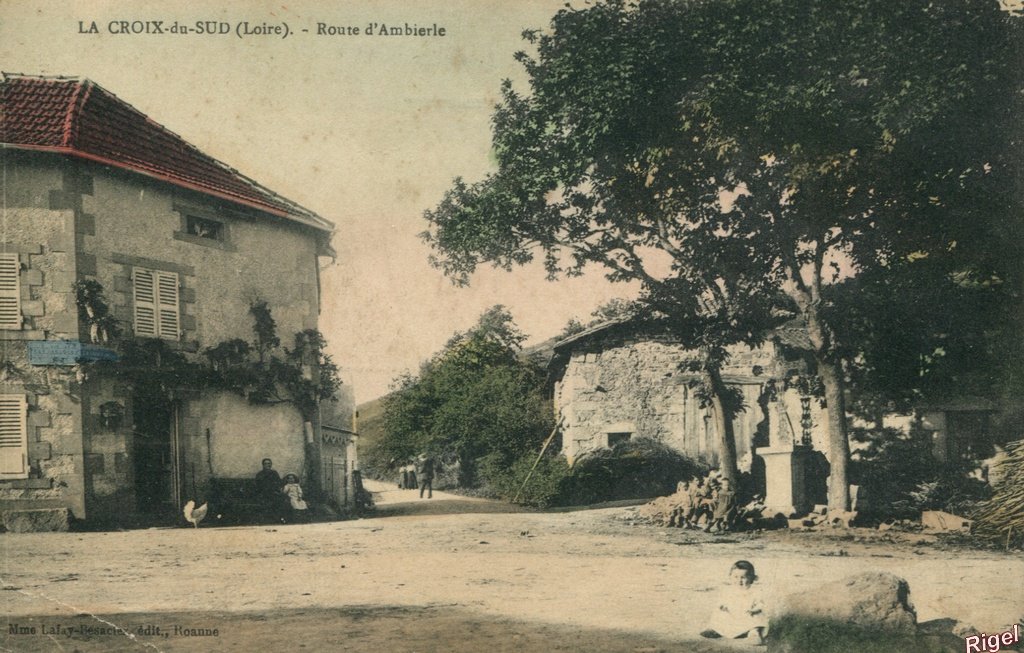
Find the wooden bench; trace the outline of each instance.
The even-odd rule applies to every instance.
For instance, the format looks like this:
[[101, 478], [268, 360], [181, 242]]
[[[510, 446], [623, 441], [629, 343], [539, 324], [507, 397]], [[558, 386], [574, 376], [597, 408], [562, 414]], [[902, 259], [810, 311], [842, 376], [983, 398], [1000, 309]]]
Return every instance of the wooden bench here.
[[254, 524], [268, 521], [267, 508], [257, 495], [256, 490], [255, 480], [251, 478], [211, 478], [208, 499], [210, 505], [208, 521], [225, 525], [248, 524]]

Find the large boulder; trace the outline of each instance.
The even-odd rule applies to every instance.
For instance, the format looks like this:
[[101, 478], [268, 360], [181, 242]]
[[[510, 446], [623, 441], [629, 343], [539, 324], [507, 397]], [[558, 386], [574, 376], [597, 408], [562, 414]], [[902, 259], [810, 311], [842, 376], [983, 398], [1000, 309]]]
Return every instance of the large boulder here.
[[916, 613], [909, 599], [910, 591], [908, 583], [903, 579], [887, 572], [863, 572], [834, 582], [823, 584], [812, 591], [790, 595], [783, 600], [778, 614], [819, 618], [875, 629], [894, 632], [913, 633], [916, 629]]
[[51, 509], [11, 510], [0, 512], [4, 527], [9, 532], [16, 533], [39, 532], [65, 532], [69, 531], [70, 513], [67, 508], [53, 508]]
[[813, 590], [785, 597], [774, 612], [769, 631], [769, 652], [774, 653], [821, 653], [825, 651], [916, 650], [917, 631], [916, 614], [910, 600], [909, 584], [903, 579], [886, 572], [863, 572], [834, 582], [822, 584]]

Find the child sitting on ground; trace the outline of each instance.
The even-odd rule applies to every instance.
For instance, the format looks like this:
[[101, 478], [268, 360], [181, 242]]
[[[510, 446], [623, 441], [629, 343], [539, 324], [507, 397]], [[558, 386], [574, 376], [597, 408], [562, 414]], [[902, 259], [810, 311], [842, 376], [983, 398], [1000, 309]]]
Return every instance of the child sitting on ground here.
[[763, 645], [768, 626], [768, 619], [760, 587], [753, 587], [757, 578], [753, 564], [745, 560], [741, 560], [734, 563], [730, 569], [727, 585], [722, 591], [711, 616], [709, 627], [700, 634], [704, 637], [711, 638], [723, 637], [732, 639], [747, 638], [751, 645]]

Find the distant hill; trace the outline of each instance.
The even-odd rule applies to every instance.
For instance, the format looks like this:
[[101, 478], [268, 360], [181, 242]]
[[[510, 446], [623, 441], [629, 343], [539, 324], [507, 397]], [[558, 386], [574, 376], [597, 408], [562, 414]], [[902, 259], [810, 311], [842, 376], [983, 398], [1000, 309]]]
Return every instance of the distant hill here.
[[374, 471], [367, 469], [370, 460], [364, 456], [384, 434], [383, 416], [384, 404], [389, 395], [385, 395], [356, 406], [357, 415], [356, 422], [359, 435], [358, 446], [360, 460], [364, 462], [363, 468], [365, 473]]

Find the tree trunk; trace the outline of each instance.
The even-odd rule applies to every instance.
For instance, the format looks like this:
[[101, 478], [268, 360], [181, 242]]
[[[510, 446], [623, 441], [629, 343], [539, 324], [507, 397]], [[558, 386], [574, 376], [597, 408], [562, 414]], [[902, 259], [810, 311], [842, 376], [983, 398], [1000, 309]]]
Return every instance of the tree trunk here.
[[739, 474], [737, 460], [732, 411], [726, 409], [723, 397], [727, 389], [721, 377], [720, 370], [714, 363], [707, 363], [704, 368], [704, 383], [710, 395], [714, 422], [718, 445], [720, 468], [724, 478], [728, 480], [733, 489], [737, 488]]
[[850, 452], [846, 425], [844, 387], [842, 372], [838, 364], [826, 360], [822, 357], [816, 355], [818, 373], [823, 383], [828, 412], [828, 424], [830, 457], [829, 455], [830, 473], [828, 487], [828, 505], [831, 510], [848, 510], [850, 500], [847, 467]]
[[[817, 372], [822, 381], [828, 412], [828, 435], [830, 472], [828, 486], [828, 506], [834, 510], [849, 510], [848, 464], [850, 451], [847, 434], [843, 374], [839, 363], [833, 361], [829, 355], [832, 344], [829, 330], [822, 320], [819, 312], [820, 284], [812, 284], [811, 292], [792, 291], [790, 295], [796, 302], [806, 322], [808, 335], [817, 367]], [[815, 273], [820, 275], [820, 269]]]

